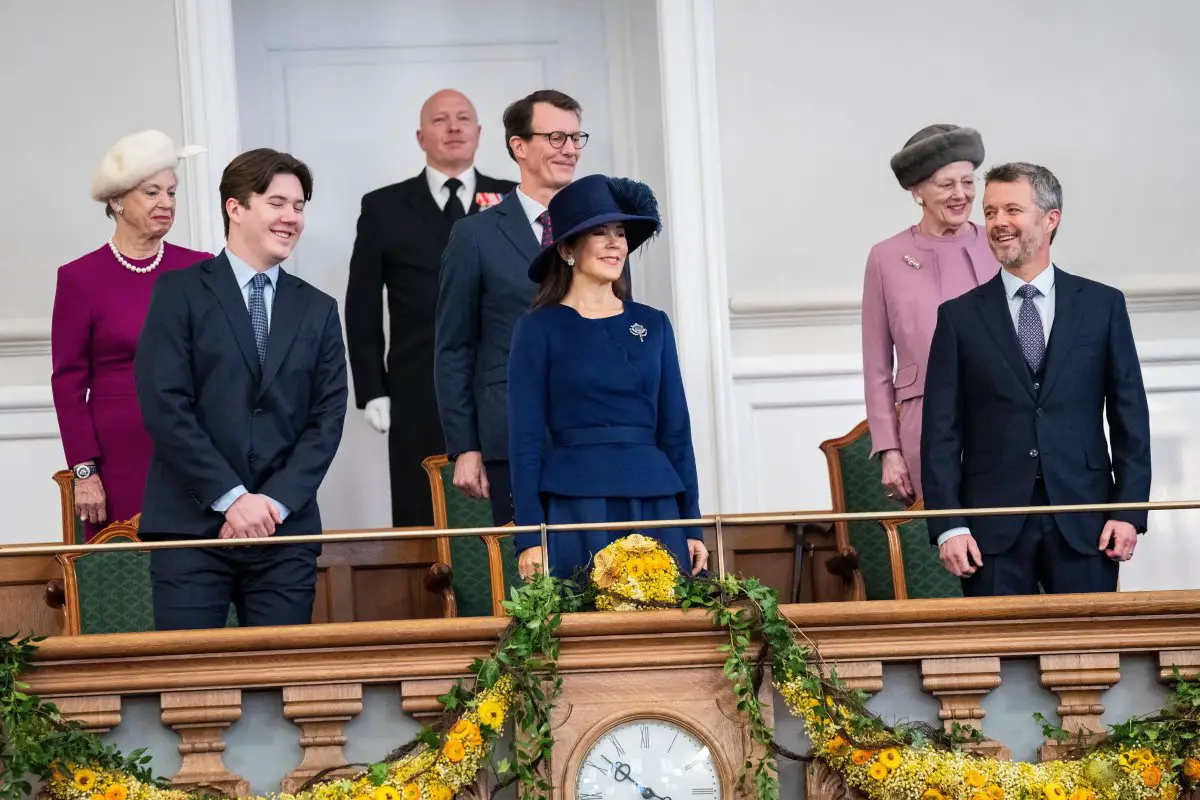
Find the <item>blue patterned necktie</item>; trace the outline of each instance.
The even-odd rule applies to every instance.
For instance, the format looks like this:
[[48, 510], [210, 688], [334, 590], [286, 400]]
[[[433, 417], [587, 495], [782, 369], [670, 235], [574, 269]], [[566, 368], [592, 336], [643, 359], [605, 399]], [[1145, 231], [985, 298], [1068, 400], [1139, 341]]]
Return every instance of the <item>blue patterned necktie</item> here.
[[536, 219], [542, 226], [541, 246], [544, 248], [553, 243], [553, 235], [549, 212], [544, 210]]
[[1017, 289], [1017, 295], [1022, 298], [1018, 319], [1018, 339], [1025, 359], [1031, 370], [1035, 373], [1040, 369], [1045, 351], [1045, 336], [1041, 316], [1034, 303], [1034, 298], [1042, 294], [1038, 288], [1030, 284], [1026, 284]]
[[260, 366], [264, 365], [266, 353], [268, 332], [268, 325], [266, 308], [264, 296], [264, 289], [269, 277], [264, 273], [256, 273], [252, 280], [252, 288], [249, 303], [249, 313], [257, 347]]

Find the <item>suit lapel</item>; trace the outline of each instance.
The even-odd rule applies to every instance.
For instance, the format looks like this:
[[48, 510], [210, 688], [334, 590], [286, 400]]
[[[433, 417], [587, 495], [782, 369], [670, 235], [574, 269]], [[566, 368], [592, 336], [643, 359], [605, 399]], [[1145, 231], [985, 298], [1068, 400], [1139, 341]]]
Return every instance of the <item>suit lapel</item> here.
[[256, 378], [260, 377], [262, 371], [259, 363], [257, 346], [246, 303], [224, 250], [207, 264], [202, 280], [210, 290], [214, 292], [234, 334], [236, 340], [249, 368]]
[[280, 269], [278, 282], [272, 306], [267, 346], [267, 354], [259, 387], [259, 397], [264, 393], [277, 373], [298, 331], [305, 312], [305, 307], [298, 292], [299, 280]]
[[498, 225], [507, 238], [511, 241], [525, 259], [530, 262], [536, 257], [540, 250], [540, 246], [518, 197], [517, 192], [513, 190], [500, 204], [495, 207], [498, 214]]
[[981, 305], [980, 315], [1013, 375], [1032, 397], [1034, 393], [1033, 383], [1018, 342], [1008, 305], [1008, 300], [1001, 277], [998, 273], [986, 285], [986, 290], [977, 297]]
[[1080, 301], [1080, 294], [1083, 284], [1072, 275], [1055, 268], [1054, 279], [1055, 308], [1045, 370], [1045, 379], [1042, 391], [1044, 396], [1048, 395], [1066, 365], [1079, 327], [1079, 320], [1083, 305]]
[[451, 223], [438, 206], [429, 189], [425, 173], [423, 172], [410, 183], [410, 188], [407, 199], [414, 212], [431, 230], [438, 231], [443, 238], [448, 237]]

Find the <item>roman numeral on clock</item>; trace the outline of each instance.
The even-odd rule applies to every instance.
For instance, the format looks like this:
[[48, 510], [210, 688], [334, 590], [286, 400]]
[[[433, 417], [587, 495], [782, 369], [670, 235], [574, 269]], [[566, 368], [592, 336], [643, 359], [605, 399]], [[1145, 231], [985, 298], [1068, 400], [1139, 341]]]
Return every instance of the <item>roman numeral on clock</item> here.
[[716, 792], [715, 788], [709, 787], [693, 787], [690, 793], [694, 796], [714, 796]]
[[650, 728], [646, 725], [640, 726], [640, 745], [641, 749], [650, 749]]
[[614, 748], [618, 757], [623, 756], [625, 752], [622, 746], [617, 738], [613, 735], [609, 735], [607, 738]]
[[578, 795], [578, 800], [603, 800], [603, 793], [586, 793]]

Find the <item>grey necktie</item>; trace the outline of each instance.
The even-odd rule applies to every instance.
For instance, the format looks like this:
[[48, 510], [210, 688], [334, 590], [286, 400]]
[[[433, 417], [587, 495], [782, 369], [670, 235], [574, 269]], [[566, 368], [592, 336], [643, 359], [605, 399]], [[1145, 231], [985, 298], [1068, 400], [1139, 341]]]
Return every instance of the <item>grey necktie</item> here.
[[1034, 303], [1034, 298], [1042, 294], [1038, 288], [1030, 284], [1025, 284], [1017, 290], [1017, 295], [1022, 298], [1018, 319], [1018, 338], [1025, 360], [1035, 374], [1041, 367], [1045, 351], [1045, 335], [1041, 316]]
[[268, 325], [264, 294], [264, 289], [269, 277], [264, 273], [258, 273], [253, 276], [251, 293], [248, 307], [257, 347], [260, 367], [265, 361], [268, 333]]

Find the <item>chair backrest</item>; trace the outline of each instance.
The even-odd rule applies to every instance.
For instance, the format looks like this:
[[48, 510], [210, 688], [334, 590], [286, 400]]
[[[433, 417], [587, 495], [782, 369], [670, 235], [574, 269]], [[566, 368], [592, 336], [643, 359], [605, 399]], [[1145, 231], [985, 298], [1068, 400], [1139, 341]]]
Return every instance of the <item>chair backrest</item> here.
[[[835, 513], [901, 510], [901, 504], [888, 497], [882, 483], [882, 467], [879, 459], [870, 457], [871, 447], [868, 422], [864, 420], [846, 435], [823, 442], [820, 447], [826, 456], [831, 488], [832, 509]], [[856, 585], [852, 599], [891, 599], [896, 595], [892, 569], [891, 544], [877, 521], [835, 522], [835, 532], [839, 548], [852, 547], [858, 554], [861, 585]]]
[[[479, 536], [443, 537], [438, 540], [439, 559], [450, 566], [458, 616], [501, 616], [505, 613], [500, 604], [507, 595], [507, 587], [519, 584], [516, 556], [512, 537], [505, 535], [483, 535]], [[453, 486], [453, 465], [444, 454], [425, 458], [422, 464], [430, 481], [435, 527], [449, 529], [493, 527], [494, 523], [490, 501], [470, 498]]]
[[[113, 552], [72, 553], [56, 556], [63, 568], [65, 596], [64, 610], [65, 614], [64, 634], [68, 635], [154, 631], [154, 621], [152, 591], [149, 573], [149, 552], [140, 550]], [[129, 520], [110, 524], [88, 544], [100, 544], [112, 542], [140, 542], [137, 533], [140, 514]], [[236, 627], [236, 613], [231, 605], [226, 627]]]
[[[942, 564], [935, 548], [931, 546], [926, 521], [922, 519], [884, 520], [882, 524], [890, 542], [894, 542], [892, 565], [896, 599], [945, 598], [963, 597], [961, 581], [949, 573]], [[920, 510], [924, 508], [923, 500], [918, 500], [909, 510]]]
[[64, 469], [57, 472], [52, 476], [58, 486], [60, 499], [62, 537], [65, 544], [80, 544], [84, 543], [85, 527], [75, 510], [74, 493], [74, 476], [72, 470]]

